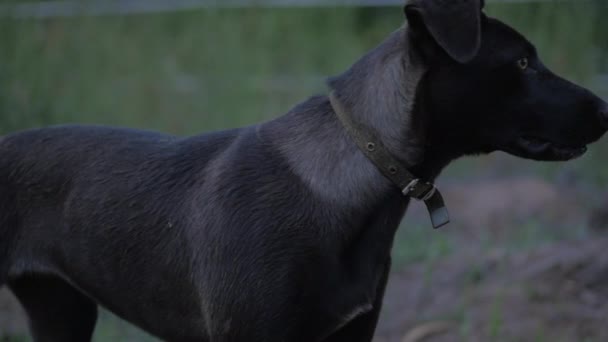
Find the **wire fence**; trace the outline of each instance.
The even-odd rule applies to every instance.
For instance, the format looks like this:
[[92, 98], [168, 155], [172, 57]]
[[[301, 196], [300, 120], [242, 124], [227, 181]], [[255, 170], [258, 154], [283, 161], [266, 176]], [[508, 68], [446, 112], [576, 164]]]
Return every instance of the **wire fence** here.
[[[406, 0], [171, 0], [137, 0], [103, 1], [99, 0], [87, 1], [70, 1], [36, 1], [21, 3], [7, 3], [0, 5], [0, 17], [27, 18], [44, 18], [82, 16], [121, 15], [179, 11], [208, 8], [241, 8], [264, 7], [269, 8], [292, 7], [341, 7], [345, 6], [358, 7], [375, 7], [398, 6], [403, 5]], [[567, 1], [585, 1], [583, 0], [489, 0], [495, 2], [544, 2]]]

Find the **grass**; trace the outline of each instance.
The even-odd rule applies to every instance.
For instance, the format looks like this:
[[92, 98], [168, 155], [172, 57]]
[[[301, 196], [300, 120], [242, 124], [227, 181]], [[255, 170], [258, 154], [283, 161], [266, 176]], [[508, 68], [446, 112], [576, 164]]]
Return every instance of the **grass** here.
[[356, 9], [344, 10], [269, 10], [234, 10], [197, 11], [160, 15], [63, 19], [43, 21], [0, 21], [3, 44], [0, 54], [2, 65], [0, 72], [5, 95], [0, 99], [0, 130], [4, 132], [27, 127], [72, 121], [132, 126], [169, 131], [178, 134], [186, 134], [248, 124], [275, 116], [324, 86], [322, 76], [338, 72], [369, 47], [365, 37], [371, 34], [376, 42], [381, 37], [371, 31], [386, 31], [399, 25], [399, 18], [386, 18], [385, 29], [366, 30], [361, 36], [351, 34], [358, 17]]
[[159, 340], [136, 328], [110, 313], [104, 310], [100, 315], [99, 324], [97, 325], [94, 337], [93, 342], [118, 341], [147, 342], [159, 341]]
[[[324, 91], [323, 77], [341, 72], [391, 31], [402, 24], [401, 11], [396, 9], [327, 8], [323, 9], [263, 9], [195, 11], [122, 17], [89, 17], [65, 19], [25, 20], [0, 19], [0, 133], [38, 126], [72, 122], [118, 125], [160, 130], [183, 135], [249, 124], [276, 116], [313, 93]], [[603, 1], [601, 2], [489, 4], [488, 12], [511, 23], [531, 38], [550, 67], [569, 78], [591, 87], [608, 97], [608, 85], [597, 81], [597, 74], [608, 74], [608, 42], [604, 35], [608, 30], [608, 22], [600, 19], [608, 14], [608, 5]], [[452, 253], [455, 248], [452, 241], [441, 233], [434, 233], [425, 225], [406, 226], [399, 232], [394, 251], [397, 267], [414, 262], [426, 262], [431, 272], [433, 262]], [[595, 186], [608, 186], [608, 173], [602, 171], [607, 159], [608, 145], [604, 143], [593, 148], [585, 158], [570, 164], [535, 164], [513, 161], [512, 168], [495, 171], [511, 174], [532, 172], [547, 177], [557, 177], [564, 168], [581, 176]], [[94, 341], [149, 341], [153, 339], [104, 312]], [[538, 223], [529, 222], [515, 229], [507, 248], [529, 248], [553, 238]], [[448, 177], [477, 177], [496, 167], [487, 159], [467, 159], [457, 163], [446, 172]], [[492, 329], [500, 330], [499, 301]], [[25, 339], [16, 337], [4, 341], [17, 342]]]
[[501, 330], [503, 323], [503, 297], [499, 292], [496, 296], [492, 305], [492, 309], [490, 313], [490, 317], [489, 328], [490, 332], [489, 334], [492, 340], [498, 340], [501, 335]]
[[0, 335], [0, 342], [25, 342], [29, 341], [29, 338], [24, 335], [18, 336], [10, 336]]

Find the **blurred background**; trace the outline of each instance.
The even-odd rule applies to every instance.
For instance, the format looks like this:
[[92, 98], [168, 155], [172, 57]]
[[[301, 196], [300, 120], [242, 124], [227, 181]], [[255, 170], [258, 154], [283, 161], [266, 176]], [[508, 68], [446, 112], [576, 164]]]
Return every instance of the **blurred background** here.
[[[399, 0], [363, 1], [274, 1], [252, 0], [228, 1], [155, 1], [33, 2], [0, 0], [0, 134], [32, 127], [71, 122], [129, 126], [185, 135], [250, 124], [275, 117], [314, 93], [324, 93], [324, 78], [342, 71], [404, 22]], [[414, 202], [398, 234], [394, 250], [395, 262], [376, 341], [608, 341], [608, 138], [603, 139], [582, 158], [568, 163], [532, 163], [501, 154], [461, 160], [448, 167], [438, 182], [453, 217], [451, 226], [433, 232], [423, 207]], [[488, 1], [486, 12], [509, 23], [529, 37], [548, 66], [608, 99], [608, 2], [585, 0], [559, 1]], [[29, 341], [23, 313], [8, 292], [0, 289], [0, 341]], [[155, 341], [150, 337], [104, 311], [94, 341]]]

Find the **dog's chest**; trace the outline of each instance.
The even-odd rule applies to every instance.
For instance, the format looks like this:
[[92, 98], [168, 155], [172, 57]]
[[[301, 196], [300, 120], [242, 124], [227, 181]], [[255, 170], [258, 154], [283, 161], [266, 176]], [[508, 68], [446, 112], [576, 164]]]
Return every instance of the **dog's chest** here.
[[380, 209], [372, 213], [360, 222], [365, 222], [355, 229], [358, 233], [340, 254], [342, 255], [342, 261], [337, 268], [333, 270], [334, 274], [340, 274], [339, 279], [332, 288], [332, 293], [327, 296], [326, 301], [329, 305], [334, 304], [339, 308], [332, 317], [333, 324], [331, 328], [333, 333], [343, 328], [361, 316], [375, 316], [371, 312], [379, 311], [391, 264], [391, 252], [394, 236], [407, 207], [409, 201], [402, 201], [398, 198], [389, 198]]
[[356, 277], [346, 276], [343, 282], [336, 282], [332, 289], [325, 294], [319, 304], [318, 311], [315, 316], [318, 318], [317, 323], [321, 328], [317, 331], [322, 332], [323, 340], [333, 335], [346, 328], [351, 324], [360, 324], [363, 317], [371, 316], [380, 309], [381, 298], [385, 284], [386, 276], [388, 272], [388, 267], [384, 264], [377, 267], [376, 272]]

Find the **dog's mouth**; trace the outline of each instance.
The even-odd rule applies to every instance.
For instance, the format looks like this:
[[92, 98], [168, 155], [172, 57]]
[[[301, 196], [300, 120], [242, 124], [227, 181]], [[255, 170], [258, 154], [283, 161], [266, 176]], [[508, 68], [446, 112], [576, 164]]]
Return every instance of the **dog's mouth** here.
[[542, 138], [530, 136], [521, 136], [508, 148], [504, 151], [523, 158], [546, 161], [565, 161], [574, 159], [580, 157], [588, 150], [585, 144], [577, 145], [567, 145], [555, 143]]

